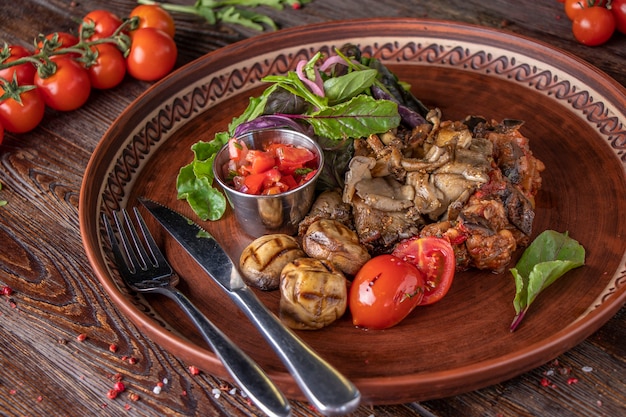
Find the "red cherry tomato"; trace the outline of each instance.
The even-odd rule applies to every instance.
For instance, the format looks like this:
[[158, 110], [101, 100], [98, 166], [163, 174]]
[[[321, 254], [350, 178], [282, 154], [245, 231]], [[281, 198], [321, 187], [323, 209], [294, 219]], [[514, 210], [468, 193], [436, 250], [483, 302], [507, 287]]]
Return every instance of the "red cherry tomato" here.
[[[23, 85], [31, 85], [33, 82], [34, 76], [36, 72], [36, 67], [30, 63], [25, 63], [16, 66], [0, 69], [0, 77], [8, 81], [12, 81], [15, 73], [17, 78], [18, 84]], [[18, 45], [12, 45], [10, 46], [5, 46], [0, 55], [5, 59], [1, 63], [7, 64], [21, 58], [32, 55], [28, 49]]]
[[569, 19], [573, 21], [581, 10], [593, 7], [602, 7], [606, 6], [607, 0], [566, 0], [564, 5], [564, 9]]
[[[45, 36], [49, 48], [54, 51], [63, 48], [67, 48], [76, 45], [79, 41], [78, 37], [66, 32], [55, 32]], [[37, 43], [36, 53], [40, 53], [43, 46], [43, 40], [39, 40]], [[77, 53], [75, 54], [69, 54], [76, 57], [81, 55]]]
[[4, 128], [1, 122], [0, 125], [0, 145], [2, 144], [4, 137]]
[[77, 109], [85, 103], [90, 95], [91, 87], [89, 76], [86, 70], [77, 62], [70, 58], [64, 57], [53, 57], [53, 61], [56, 65], [56, 72], [52, 75], [43, 79], [38, 72], [35, 76], [34, 83], [39, 89], [46, 105], [53, 109], [61, 111], [69, 111]]
[[397, 245], [392, 254], [397, 257], [407, 262], [416, 266], [426, 277], [426, 282], [424, 296], [420, 305], [425, 305], [432, 304], [440, 300], [446, 295], [450, 288], [453, 281], [456, 267], [456, 262], [453, 248], [445, 238], [431, 237], [416, 238], [418, 237], [402, 241]]
[[110, 37], [119, 27], [123, 22], [118, 16], [113, 13], [106, 10], [93, 10], [83, 17], [83, 22], [80, 27], [81, 31], [88, 28], [93, 30], [93, 34], [86, 37], [89, 41]]
[[141, 28], [152, 27], [163, 31], [173, 38], [175, 34], [175, 24], [173, 18], [168, 12], [158, 5], [140, 5], [131, 11], [129, 17], [139, 17], [138, 29]]
[[576, 16], [572, 25], [572, 31], [576, 40], [582, 44], [589, 46], [597, 46], [603, 44], [609, 40], [615, 31], [615, 19], [611, 11], [603, 7], [592, 7], [581, 10]]
[[348, 304], [351, 312], [354, 325], [370, 329], [384, 329], [394, 326], [407, 317], [422, 300], [424, 288], [424, 276], [416, 267], [394, 256], [385, 254], [374, 257], [364, 264], [355, 277], [350, 288]]
[[92, 87], [98, 89], [110, 89], [120, 84], [124, 79], [126, 72], [126, 62], [121, 51], [114, 45], [110, 43], [103, 43], [91, 47], [92, 51], [97, 51], [98, 55], [94, 64], [87, 69]]
[[6, 97], [4, 88], [0, 84], [0, 122], [6, 131], [14, 133], [24, 133], [33, 129], [40, 123], [43, 118], [45, 110], [45, 104], [37, 88], [32, 88], [19, 94], [19, 101], [12, 97]]
[[163, 31], [153, 28], [143, 28], [135, 31], [132, 37], [132, 41], [129, 53], [126, 59], [129, 73], [134, 78], [145, 81], [155, 81], [167, 75], [173, 68], [176, 62], [177, 54], [177, 48], [173, 39]]
[[611, 11], [615, 19], [616, 28], [620, 33], [626, 34], [626, 0], [613, 0], [611, 4]]

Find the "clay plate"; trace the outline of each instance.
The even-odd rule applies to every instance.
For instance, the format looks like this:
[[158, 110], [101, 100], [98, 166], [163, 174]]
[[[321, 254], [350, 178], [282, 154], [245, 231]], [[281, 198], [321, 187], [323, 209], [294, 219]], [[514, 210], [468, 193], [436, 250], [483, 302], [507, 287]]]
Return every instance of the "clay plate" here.
[[[145, 196], [168, 205], [197, 220], [185, 202], [176, 199], [175, 181], [179, 168], [192, 160], [191, 145], [199, 140], [209, 140], [246, 107], [249, 97], [258, 95], [264, 87], [258, 80], [271, 73], [284, 73], [320, 50], [327, 53], [351, 41], [368, 54], [383, 60], [427, 105], [441, 108], [446, 119], [460, 119], [471, 113], [496, 119], [511, 118], [524, 120], [523, 133], [530, 138], [533, 151], [545, 164], [544, 185], [538, 196], [534, 235], [546, 229], [567, 231], [587, 249], [587, 265], [570, 272], [537, 299], [518, 331], [510, 333], [515, 289], [512, 275], [472, 271], [458, 274], [450, 293], [440, 303], [419, 309], [397, 327], [383, 331], [366, 331], [352, 327], [349, 315], [325, 330], [298, 333], [318, 352], [358, 385], [366, 403], [395, 403], [446, 397], [504, 381], [549, 361], [588, 337], [616, 313], [626, 300], [626, 128], [626, 90], [596, 68], [546, 44], [490, 29], [439, 21], [408, 19], [373, 19], [361, 21], [335, 22], [277, 31], [225, 47], [194, 61], [150, 88], [120, 116], [102, 138], [86, 170], [80, 197], [80, 224], [84, 245], [96, 276], [119, 309], [154, 341], [181, 359], [221, 378], [229, 376], [187, 319], [168, 300], [154, 296], [144, 298], [127, 291], [111, 264], [100, 221], [102, 213], [136, 204], [137, 196]], [[291, 399], [304, 399], [294, 381], [252, 325], [145, 212], [149, 225], [183, 281], [178, 287], [268, 372]], [[250, 239], [241, 232], [229, 211], [223, 220], [203, 223], [235, 260]], [[259, 293], [261, 300], [277, 313], [278, 293]]]

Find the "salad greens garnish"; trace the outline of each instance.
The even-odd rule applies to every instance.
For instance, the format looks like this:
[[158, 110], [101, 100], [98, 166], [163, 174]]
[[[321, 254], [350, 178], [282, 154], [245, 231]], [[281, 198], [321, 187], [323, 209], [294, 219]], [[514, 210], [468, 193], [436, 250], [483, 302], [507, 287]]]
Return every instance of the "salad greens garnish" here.
[[[287, 128], [297, 130], [314, 137], [325, 151], [325, 162], [318, 185], [323, 189], [343, 186], [343, 176], [353, 152], [352, 143], [353, 139], [386, 132], [397, 127], [403, 122], [413, 125], [415, 121], [424, 122], [426, 108], [405, 89], [410, 87], [398, 82], [393, 74], [374, 58], [346, 56], [338, 49], [336, 54], [324, 60], [321, 53], [317, 53], [309, 60], [298, 63], [296, 70], [282, 75], [265, 76], [262, 81], [270, 84], [259, 97], [250, 98], [249, 104], [243, 113], [232, 120], [227, 131], [218, 133], [213, 140], [206, 142], [201, 141], [193, 145], [194, 159], [190, 164], [181, 168], [177, 180], [178, 199], [186, 199], [196, 214], [203, 220], [218, 220], [226, 209], [226, 200], [222, 193], [212, 187], [213, 178], [212, 167], [215, 154], [232, 137], [239, 136], [249, 131], [270, 128]], [[407, 96], [418, 106], [408, 106]], [[411, 120], [405, 118], [408, 113]]]
[[162, 8], [171, 12], [178, 12], [196, 15], [205, 19], [209, 24], [214, 25], [221, 22], [236, 24], [256, 30], [263, 31], [266, 26], [274, 30], [278, 28], [276, 23], [268, 16], [249, 9], [261, 6], [268, 6], [281, 11], [285, 5], [295, 9], [299, 9], [303, 5], [308, 3], [312, 0], [224, 0], [220, 1], [214, 0], [198, 0], [192, 5], [184, 5], [148, 0], [138, 0], [138, 4], [159, 4]]
[[516, 289], [516, 294], [513, 302], [516, 314], [510, 328], [512, 332], [518, 327], [532, 303], [541, 292], [570, 270], [585, 265], [585, 249], [575, 240], [569, 237], [567, 232], [561, 233], [551, 230], [546, 230], [539, 235], [524, 252], [515, 267], [510, 270], [515, 279]]

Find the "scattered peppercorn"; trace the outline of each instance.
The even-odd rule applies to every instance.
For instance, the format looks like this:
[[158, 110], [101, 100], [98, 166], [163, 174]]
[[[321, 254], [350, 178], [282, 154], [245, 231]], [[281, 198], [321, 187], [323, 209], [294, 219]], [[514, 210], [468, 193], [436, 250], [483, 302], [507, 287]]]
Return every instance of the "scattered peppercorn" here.
[[118, 390], [114, 389], [110, 389], [107, 393], [107, 397], [110, 399], [114, 399], [118, 396], [119, 392]]

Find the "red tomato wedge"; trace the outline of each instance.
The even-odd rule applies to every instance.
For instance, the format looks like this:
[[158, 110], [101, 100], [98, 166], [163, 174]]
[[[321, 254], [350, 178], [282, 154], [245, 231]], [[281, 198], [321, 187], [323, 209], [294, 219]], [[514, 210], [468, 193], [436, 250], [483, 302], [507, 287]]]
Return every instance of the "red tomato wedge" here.
[[385, 329], [396, 325], [411, 313], [420, 303], [423, 296], [425, 277], [415, 266], [397, 257], [386, 254], [374, 257], [364, 264], [355, 277], [350, 288], [348, 303], [354, 325], [370, 329]]
[[427, 305], [432, 304], [440, 300], [446, 295], [450, 288], [454, 278], [456, 264], [454, 252], [450, 243], [445, 238], [431, 237], [416, 237], [402, 241], [397, 245], [392, 254], [407, 262], [416, 266], [419, 270], [423, 272], [426, 278], [425, 293], [420, 305]]

